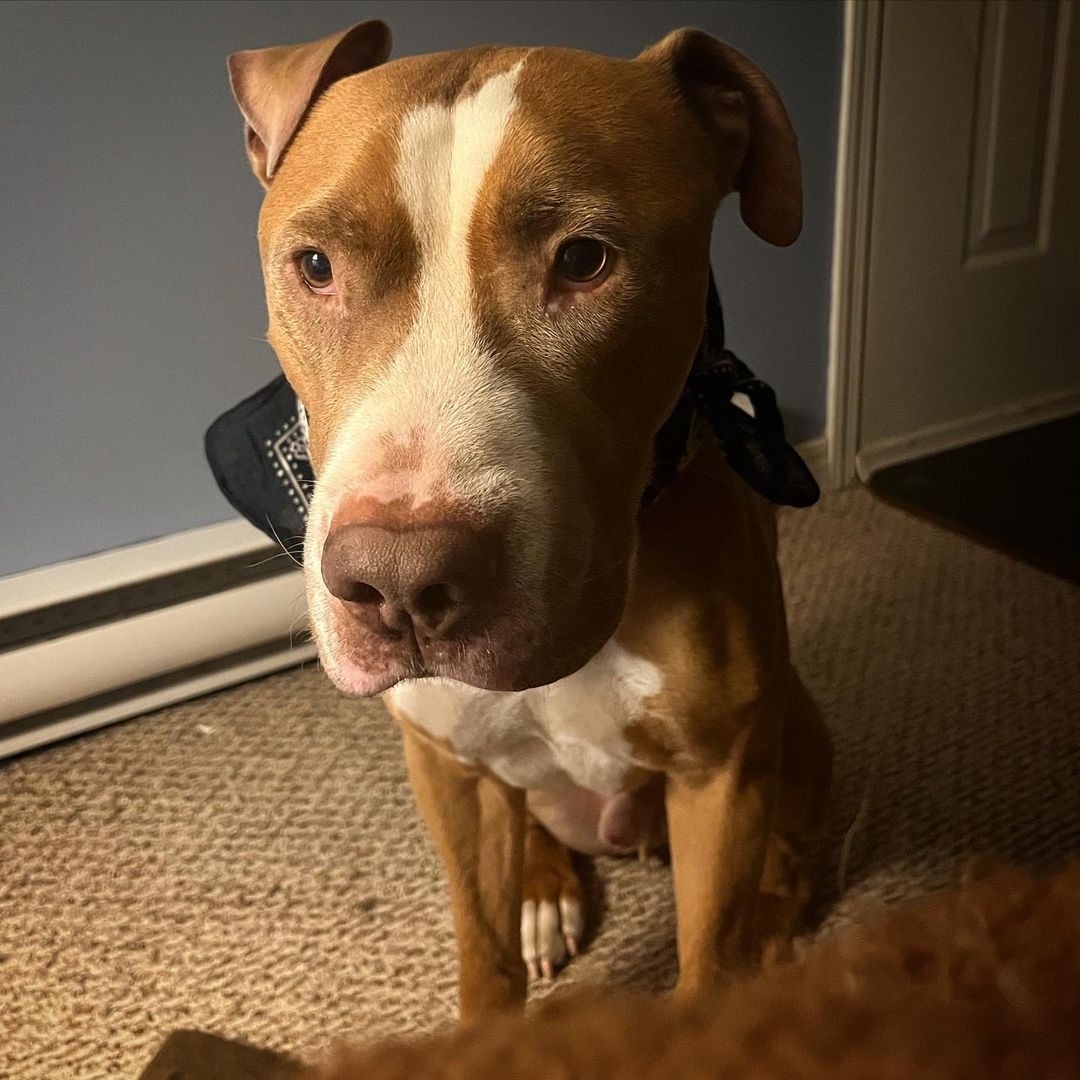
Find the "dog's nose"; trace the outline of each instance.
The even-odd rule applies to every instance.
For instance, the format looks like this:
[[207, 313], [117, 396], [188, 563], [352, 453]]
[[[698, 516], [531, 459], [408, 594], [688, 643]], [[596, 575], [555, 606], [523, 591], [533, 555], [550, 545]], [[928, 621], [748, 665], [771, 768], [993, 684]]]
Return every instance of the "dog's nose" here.
[[480, 531], [463, 524], [449, 523], [398, 528], [355, 522], [332, 526], [322, 549], [321, 572], [328, 591], [344, 602], [363, 625], [385, 637], [399, 638], [412, 627], [419, 642], [445, 637], [493, 594], [499, 569], [501, 545], [495, 531]]

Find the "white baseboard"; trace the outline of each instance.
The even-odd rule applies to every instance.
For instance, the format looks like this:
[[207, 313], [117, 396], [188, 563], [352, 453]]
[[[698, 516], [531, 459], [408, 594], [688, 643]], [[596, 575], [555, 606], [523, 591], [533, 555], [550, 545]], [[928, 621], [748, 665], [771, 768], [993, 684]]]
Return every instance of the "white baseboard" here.
[[1021, 400], [958, 420], [929, 426], [898, 437], [886, 439], [862, 448], [856, 456], [856, 466], [859, 478], [865, 481], [881, 469], [1023, 429], [1027, 427], [1080, 413], [1080, 385], [1049, 393]]
[[0, 578], [0, 619], [49, 606], [67, 602], [231, 559], [249, 555], [253, 560], [273, 554], [279, 549], [247, 521], [238, 520], [187, 530], [156, 539]]
[[0, 724], [0, 759], [144, 714], [304, 663], [315, 658], [316, 650], [312, 644], [291, 645], [288, 641], [252, 659], [238, 659], [209, 671], [187, 675], [162, 686], [122, 696], [119, 700], [90, 705], [64, 715], [31, 724]]
[[305, 612], [303, 584], [300, 572], [290, 572], [207, 596], [13, 648], [0, 652], [0, 686], [5, 687], [0, 703], [0, 725], [40, 712], [58, 709], [189, 668], [275, 641], [288, 641], [291, 628], [304, 622]]
[[[235, 521], [193, 530], [0, 579], [0, 619], [37, 618], [45, 610], [145, 586], [152, 599], [143, 609], [16, 642], [0, 651], [0, 757], [309, 660], [315, 655], [310, 643], [293, 644], [306, 627], [303, 575], [293, 568], [223, 589], [213, 569], [231, 561], [252, 567], [276, 556], [279, 550], [247, 522]], [[154, 583], [178, 575], [193, 586], [194, 599], [161, 602]], [[198, 596], [205, 579], [211, 590]]]

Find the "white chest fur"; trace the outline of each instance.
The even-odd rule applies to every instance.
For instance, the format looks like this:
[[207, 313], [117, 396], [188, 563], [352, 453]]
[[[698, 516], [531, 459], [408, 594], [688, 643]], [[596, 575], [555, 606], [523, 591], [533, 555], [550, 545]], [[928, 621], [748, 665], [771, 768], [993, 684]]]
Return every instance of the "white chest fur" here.
[[519, 788], [557, 793], [574, 785], [608, 795], [620, 791], [629, 772], [636, 766], [625, 732], [628, 726], [644, 715], [647, 701], [662, 688], [662, 674], [655, 665], [628, 652], [611, 640], [577, 673], [550, 685], [520, 692], [487, 691], [447, 680], [419, 680], [400, 684], [387, 692], [396, 711], [432, 735], [446, 741], [462, 761], [483, 764], [507, 782]]

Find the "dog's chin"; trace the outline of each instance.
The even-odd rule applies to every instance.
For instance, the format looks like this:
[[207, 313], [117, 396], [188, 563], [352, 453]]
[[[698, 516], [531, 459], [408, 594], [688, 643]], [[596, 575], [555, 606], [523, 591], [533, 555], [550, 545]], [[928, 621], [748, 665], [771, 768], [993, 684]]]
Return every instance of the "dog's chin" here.
[[322, 666], [329, 679], [340, 691], [351, 696], [368, 697], [381, 694], [402, 682], [431, 679], [445, 679], [483, 690], [506, 692], [518, 692], [554, 683], [575, 673], [595, 655], [604, 642], [600, 642], [593, 648], [587, 648], [554, 662], [549, 658], [540, 658], [523, 663], [507, 658], [472, 662], [466, 657], [454, 662], [406, 663], [368, 667], [345, 658], [321, 654]]
[[614, 631], [618, 620], [611, 619], [591, 627], [589, 633], [566, 636], [562, 648], [517, 640], [516, 646], [492, 646], [485, 637], [482, 645], [449, 645], [445, 648], [427, 649], [423, 655], [416, 649], [398, 651], [389, 647], [380, 648], [365, 657], [350, 654], [349, 646], [335, 648], [318, 635], [321, 665], [332, 683], [345, 694], [362, 697], [379, 695], [401, 682], [426, 679], [445, 679], [488, 691], [519, 692], [554, 683], [576, 673], [599, 651]]

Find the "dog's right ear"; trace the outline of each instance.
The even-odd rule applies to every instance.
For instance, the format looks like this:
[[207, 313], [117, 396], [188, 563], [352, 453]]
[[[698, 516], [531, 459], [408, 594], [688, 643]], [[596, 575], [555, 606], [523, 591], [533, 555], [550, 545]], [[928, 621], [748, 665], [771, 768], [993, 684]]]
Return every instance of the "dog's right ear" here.
[[381, 64], [390, 54], [391, 36], [388, 26], [380, 20], [368, 20], [342, 32], [308, 44], [273, 47], [238, 52], [229, 56], [227, 61], [231, 88], [246, 122], [246, 148], [254, 172], [264, 186], [268, 185], [289, 143], [299, 128], [310, 107], [322, 92], [339, 79]]
[[763, 72], [732, 47], [699, 30], [686, 28], [674, 31], [640, 55], [639, 60], [660, 64], [673, 75], [688, 100], [696, 105], [716, 135], [743, 155], [733, 183], [739, 193], [741, 214], [746, 224], [761, 238], [779, 247], [789, 245], [798, 237], [802, 222], [802, 195], [800, 160], [796, 135], [777, 90]]

